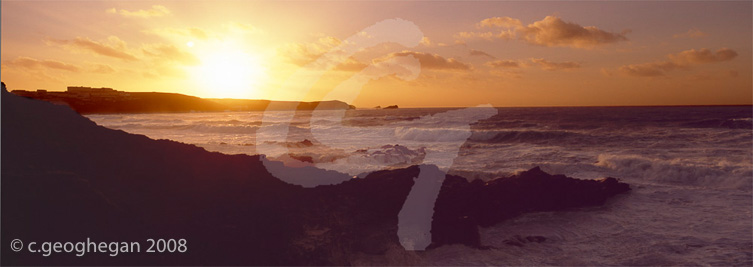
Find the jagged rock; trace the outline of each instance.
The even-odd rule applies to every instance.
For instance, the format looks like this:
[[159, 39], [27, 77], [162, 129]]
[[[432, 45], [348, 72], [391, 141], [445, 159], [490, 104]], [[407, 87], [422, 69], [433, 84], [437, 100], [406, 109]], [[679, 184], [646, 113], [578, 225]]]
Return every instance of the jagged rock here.
[[[283, 182], [270, 174], [257, 156], [219, 154], [194, 146], [166, 140], [156, 140], [98, 126], [67, 107], [19, 97], [3, 91], [1, 96], [2, 118], [2, 177], [0, 187], [2, 210], [2, 265], [347, 265], [360, 253], [380, 255], [399, 245], [397, 234], [397, 217], [419, 171], [418, 166], [372, 173], [362, 179], [351, 179], [340, 184], [305, 188]], [[468, 181], [461, 177], [448, 175], [437, 198], [432, 226], [433, 247], [449, 244], [464, 244], [480, 248], [478, 226], [487, 226], [528, 211], [550, 210], [601, 204], [608, 197], [627, 190], [628, 186], [612, 178], [601, 181], [587, 181], [547, 174], [536, 168], [516, 176], [486, 182]], [[94, 241], [140, 241], [144, 247], [148, 238], [174, 238], [188, 240], [188, 252], [179, 254], [137, 253], [112, 257], [105, 253], [90, 253], [81, 258], [71, 254], [43, 257], [37, 254], [12, 252], [8, 244], [14, 239], [42, 241], [86, 241], [87, 236]]]
[[609, 197], [630, 190], [629, 185], [619, 182], [614, 178], [608, 178], [601, 180], [581, 180], [567, 177], [563, 175], [551, 175], [542, 171], [539, 166], [511, 177], [496, 179], [485, 183], [479, 180], [468, 182], [465, 178], [454, 176], [448, 176], [444, 182], [435, 206], [434, 219], [432, 223], [432, 247], [458, 243], [476, 247], [480, 246], [479, 238], [476, 230], [478, 226], [487, 227], [506, 219], [514, 217], [526, 212], [551, 211], [584, 206], [601, 205]]

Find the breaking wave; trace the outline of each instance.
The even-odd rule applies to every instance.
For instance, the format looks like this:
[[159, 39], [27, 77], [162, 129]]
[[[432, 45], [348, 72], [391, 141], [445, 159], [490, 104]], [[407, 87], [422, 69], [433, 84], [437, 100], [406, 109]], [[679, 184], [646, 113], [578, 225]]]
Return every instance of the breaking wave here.
[[522, 130], [513, 130], [509, 131], [484, 131], [474, 132], [470, 139], [472, 141], [490, 143], [539, 143], [553, 141], [560, 142], [564, 141], [583, 140], [596, 137], [590, 135], [567, 131], [544, 131]]
[[655, 182], [689, 186], [697, 186], [719, 188], [734, 188], [750, 190], [753, 182], [753, 169], [751, 165], [723, 161], [704, 163], [696, 162], [685, 159], [659, 159], [636, 155], [620, 155], [602, 154], [598, 156], [598, 162], [594, 165], [614, 170], [625, 177], [634, 177]]

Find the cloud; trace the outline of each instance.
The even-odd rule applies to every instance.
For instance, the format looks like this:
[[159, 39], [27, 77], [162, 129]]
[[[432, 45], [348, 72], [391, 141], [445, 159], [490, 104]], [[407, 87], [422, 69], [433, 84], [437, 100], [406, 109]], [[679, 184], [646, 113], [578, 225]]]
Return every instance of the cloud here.
[[520, 68], [523, 66], [519, 61], [511, 60], [495, 60], [497, 61], [492, 61], [485, 63], [485, 65], [494, 68]]
[[536, 64], [543, 70], [554, 71], [561, 70], [565, 70], [579, 68], [581, 67], [580, 63], [567, 61], [568, 62], [553, 62], [546, 60], [542, 58], [534, 58], [530, 60], [535, 64]]
[[45, 68], [52, 69], [63, 70], [71, 72], [76, 72], [80, 71], [80, 68], [74, 65], [69, 64], [58, 61], [52, 60], [40, 60], [28, 57], [19, 57], [13, 60], [8, 61], [3, 64], [4, 65], [11, 68], [15, 68], [38, 69]]
[[410, 51], [403, 51], [396, 53], [392, 53], [384, 58], [375, 61], [384, 61], [391, 58], [397, 57], [412, 56], [419, 60], [422, 69], [445, 70], [460, 70], [464, 71], [473, 69], [470, 64], [463, 63], [453, 58], [445, 58], [436, 54], [427, 53]]
[[[325, 69], [331, 67], [335, 70], [340, 71], [354, 72], [363, 70], [368, 64], [360, 62], [352, 57], [345, 57], [338, 55], [345, 52], [337, 48], [344, 42], [336, 37], [324, 36], [313, 42], [305, 43], [298, 43], [286, 44], [278, 49], [278, 55], [286, 58], [288, 62], [301, 67], [308, 67]], [[331, 56], [328, 60], [323, 61], [321, 66], [315, 65], [309, 65], [327, 53]], [[332, 67], [331, 63], [337, 64]]]
[[481, 39], [489, 41], [496, 39], [511, 40], [516, 38], [516, 34], [513, 30], [504, 30], [497, 33], [489, 32], [460, 32], [454, 36], [459, 39]]
[[684, 33], [675, 34], [674, 33], [673, 38], [690, 38], [694, 39], [701, 38], [708, 36], [708, 34], [701, 31], [697, 29], [691, 29]]
[[493, 40], [495, 36], [495, 34], [491, 32], [460, 32], [455, 35], [456, 38], [465, 39], [481, 39], [489, 41]]
[[677, 54], [672, 55], [668, 55], [671, 61], [675, 63], [680, 65], [701, 64], [719, 62], [732, 60], [734, 58], [738, 55], [736, 51], [728, 48], [723, 48], [716, 51], [716, 54], [710, 50], [706, 48], [702, 48], [704, 49], [696, 50], [694, 49], [683, 51]]
[[426, 37], [423, 37], [419, 44], [425, 47], [436, 47], [434, 46], [445, 47], [450, 46], [449, 44], [443, 43], [440, 42], [440, 43], [433, 42], [430, 38]]
[[151, 9], [144, 10], [130, 11], [122, 9], [118, 10], [114, 8], [108, 9], [107, 8], [106, 12], [112, 14], [119, 14], [124, 17], [150, 18], [155, 17], [160, 17], [170, 15], [171, 11], [164, 6], [160, 5], [153, 5]]
[[470, 53], [471, 56], [483, 56], [488, 57], [493, 59], [497, 57], [495, 57], [485, 52], [479, 50], [471, 49], [469, 53]]
[[561, 46], [576, 48], [592, 48], [599, 45], [614, 43], [621, 41], [625, 41], [628, 39], [622, 34], [614, 33], [605, 31], [593, 26], [588, 26], [584, 27], [574, 23], [566, 22], [559, 18], [554, 16], [546, 16], [543, 20], [535, 22], [517, 31], [521, 34], [521, 39], [531, 44], [546, 46], [548, 47]]
[[565, 62], [554, 62], [546, 60], [542, 58], [533, 58], [529, 60], [533, 63], [527, 63], [527, 61], [519, 60], [496, 60], [487, 62], [483, 65], [490, 67], [489, 73], [496, 76], [511, 78], [522, 78], [523, 70], [532, 67], [537, 67], [543, 70], [554, 71], [575, 69], [581, 67], [580, 63], [567, 61]]
[[706, 48], [698, 50], [692, 49], [683, 51], [679, 53], [667, 55], [668, 60], [646, 63], [625, 65], [620, 67], [618, 71], [625, 75], [637, 77], [652, 77], [665, 76], [667, 72], [677, 69], [689, 69], [696, 65], [714, 63], [732, 60], [738, 55], [736, 51], [728, 48], [722, 48], [714, 52]]
[[320, 38], [314, 42], [286, 44], [278, 49], [278, 53], [292, 63], [299, 66], [303, 66], [312, 62], [326, 53], [330, 52], [343, 42], [339, 39], [334, 37], [326, 36]]
[[87, 38], [81, 37], [77, 37], [72, 40], [48, 40], [48, 44], [52, 44], [64, 46], [70, 48], [88, 51], [99, 55], [116, 58], [128, 61], [137, 61], [136, 57], [126, 52], [127, 48], [126, 47], [125, 42], [114, 36], [108, 37], [109, 44], [93, 41]]
[[201, 62], [192, 54], [184, 51], [180, 49], [173, 45], [165, 44], [158, 44], [156, 45], [145, 46], [142, 50], [145, 55], [150, 56], [157, 59], [161, 61], [173, 62], [177, 62], [186, 65], [196, 65]]
[[512, 78], [519, 79], [523, 77], [522, 75], [523, 73], [522, 71], [514, 69], [493, 69], [488, 72], [492, 75], [499, 77], [508, 78], [506, 79]]
[[478, 29], [479, 28], [487, 27], [491, 28], [498, 27], [512, 28], [517, 27], [523, 26], [520, 20], [508, 17], [494, 17], [488, 18], [483, 20], [477, 24]]
[[488, 40], [501, 39], [508, 40], [517, 39], [535, 45], [550, 47], [567, 47], [583, 49], [590, 49], [602, 45], [615, 43], [628, 40], [625, 35], [628, 31], [621, 33], [615, 33], [602, 30], [594, 26], [582, 26], [578, 24], [564, 21], [560, 18], [555, 16], [548, 16], [543, 19], [524, 26], [519, 20], [508, 17], [496, 17], [485, 19], [477, 24], [477, 28], [497, 28], [500, 32], [460, 32], [454, 36], [459, 39], [479, 39]]
[[419, 44], [425, 46], [429, 47], [433, 46], [433, 44], [431, 40], [427, 37], [424, 36], [420, 42]]
[[[348, 71], [359, 71], [365, 68], [367, 64], [357, 61], [352, 57], [343, 57], [344, 52], [337, 49], [344, 41], [334, 37], [324, 36], [313, 42], [288, 44], [278, 48], [278, 55], [287, 59], [288, 62], [298, 66], [306, 66], [316, 68], [324, 68], [329, 66], [312, 66], [309, 64], [316, 61], [322, 56], [326, 54], [331, 57], [322, 64], [328, 64], [332, 62], [338, 63], [333, 70]], [[401, 51], [403, 52], [391, 53], [384, 57], [373, 60], [372, 64], [388, 60], [395, 57], [411, 55], [420, 61], [422, 68], [440, 70], [468, 70], [473, 69], [471, 65], [461, 62], [453, 58], [445, 58], [435, 54], [409, 51]]]
[[658, 62], [638, 64], [633, 64], [621, 66], [618, 71], [622, 73], [630, 76], [641, 77], [650, 77], [665, 76], [666, 72], [679, 68], [680, 66], [668, 61]]
[[360, 62], [351, 57], [349, 57], [343, 62], [338, 65], [334, 68], [335, 70], [353, 72], [361, 71], [362, 70], [368, 66], [367, 64]]

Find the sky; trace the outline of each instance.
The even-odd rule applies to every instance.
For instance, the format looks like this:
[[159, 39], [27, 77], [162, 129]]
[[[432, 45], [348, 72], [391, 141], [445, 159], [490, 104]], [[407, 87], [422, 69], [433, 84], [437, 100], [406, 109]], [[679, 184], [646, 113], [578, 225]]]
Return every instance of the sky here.
[[207, 98], [236, 98], [310, 101], [339, 99], [360, 107], [395, 105], [402, 107], [457, 107], [490, 104], [496, 106], [621, 106], [644, 105], [721, 105], [753, 103], [753, 1], [537, 1], [533, 2], [511, 1], [417, 1], [395, 2], [339, 1], [2, 1], [0, 21], [0, 77], [10, 89], [64, 91], [67, 86], [109, 87], [120, 91], [171, 92]]

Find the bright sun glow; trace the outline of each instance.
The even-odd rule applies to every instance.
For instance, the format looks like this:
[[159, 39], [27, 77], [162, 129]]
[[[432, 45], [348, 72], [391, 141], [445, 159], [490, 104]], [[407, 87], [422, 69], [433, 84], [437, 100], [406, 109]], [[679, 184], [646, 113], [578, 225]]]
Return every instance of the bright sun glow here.
[[254, 98], [257, 94], [256, 89], [262, 81], [265, 76], [265, 69], [261, 64], [257, 58], [238, 49], [217, 49], [200, 56], [201, 65], [192, 70], [192, 74], [206, 96], [213, 98]]

